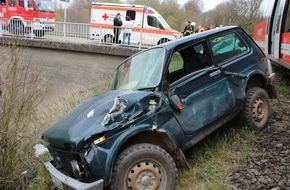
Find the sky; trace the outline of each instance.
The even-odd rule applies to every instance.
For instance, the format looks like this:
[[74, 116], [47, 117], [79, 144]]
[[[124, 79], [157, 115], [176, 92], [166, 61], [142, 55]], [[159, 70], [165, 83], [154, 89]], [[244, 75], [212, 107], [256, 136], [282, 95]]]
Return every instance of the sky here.
[[[225, 0], [203, 0], [204, 4], [204, 11], [207, 11], [214, 8], [216, 5], [224, 1]], [[188, 0], [178, 0], [179, 3], [182, 4], [186, 3]]]

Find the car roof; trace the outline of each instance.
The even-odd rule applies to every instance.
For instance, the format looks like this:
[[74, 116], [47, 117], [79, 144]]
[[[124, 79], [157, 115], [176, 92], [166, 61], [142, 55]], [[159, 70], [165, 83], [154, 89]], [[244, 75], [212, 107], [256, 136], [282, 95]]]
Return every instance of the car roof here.
[[192, 40], [198, 41], [203, 39], [214, 34], [219, 33], [230, 30], [235, 29], [241, 29], [240, 27], [236, 26], [224, 26], [226, 27], [217, 28], [213, 29], [198, 33], [195, 33], [191, 35], [184, 37], [182, 37], [178, 39], [165, 43], [158, 45], [162, 47], [163, 47], [168, 50], [169, 50], [177, 46], [187, 42], [190, 41], [194, 41]]

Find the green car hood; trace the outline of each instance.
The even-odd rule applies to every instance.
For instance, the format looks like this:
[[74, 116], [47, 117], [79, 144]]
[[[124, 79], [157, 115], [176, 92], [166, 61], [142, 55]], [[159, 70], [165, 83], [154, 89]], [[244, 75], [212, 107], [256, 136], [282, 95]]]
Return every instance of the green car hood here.
[[[150, 100], [150, 92], [146, 91], [118, 90], [116, 91], [109, 91], [93, 96], [73, 109], [44, 132], [42, 138], [54, 147], [64, 148], [69, 144], [74, 150], [81, 149], [85, 144], [87, 139], [97, 134], [112, 130], [116, 128], [124, 125], [148, 109]], [[117, 98], [120, 100], [118, 104]]]

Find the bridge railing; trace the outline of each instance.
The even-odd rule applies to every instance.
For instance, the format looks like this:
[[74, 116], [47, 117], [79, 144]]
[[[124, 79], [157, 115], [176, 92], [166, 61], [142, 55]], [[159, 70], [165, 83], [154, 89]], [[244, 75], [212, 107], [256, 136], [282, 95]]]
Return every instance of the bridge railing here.
[[9, 35], [20, 36], [33, 39], [46, 39], [55, 41], [70, 42], [84, 43], [107, 44], [105, 45], [111, 44], [127, 46], [142, 47], [148, 47], [157, 45], [174, 39], [180, 37], [178, 34], [172, 34], [168, 32], [162, 31], [155, 29], [133, 28], [130, 38], [130, 44], [128, 44], [128, 37], [123, 44], [123, 32], [124, 28], [120, 27], [119, 39], [117, 42], [113, 31], [113, 26], [95, 26], [94, 24], [74, 23], [70, 23], [58, 22], [46, 24], [47, 23], [40, 23], [31, 21], [11, 20], [0, 19], [0, 36], [5, 35]]

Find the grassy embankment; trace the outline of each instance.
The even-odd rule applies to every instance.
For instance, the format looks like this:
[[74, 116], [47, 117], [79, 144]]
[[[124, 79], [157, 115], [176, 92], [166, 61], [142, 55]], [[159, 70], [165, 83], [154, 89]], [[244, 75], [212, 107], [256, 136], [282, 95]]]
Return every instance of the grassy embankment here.
[[[45, 84], [41, 79], [41, 71], [36, 71], [36, 74], [28, 72], [29, 64], [23, 67], [18, 64], [23, 64], [19, 58], [24, 53], [19, 53], [17, 48], [9, 53], [15, 57], [12, 61], [9, 57], [2, 59], [0, 68], [1, 74], [0, 88], [2, 92], [1, 98], [3, 110], [0, 113], [1, 118], [0, 133], [1, 152], [0, 157], [1, 166], [0, 173], [0, 189], [51, 189], [52, 187], [43, 163], [49, 159], [49, 155], [45, 155], [39, 158], [35, 157], [33, 146], [38, 143], [41, 143], [41, 133], [55, 121], [92, 94], [105, 89], [104, 87], [97, 88], [93, 90], [88, 90], [70, 89], [57, 94], [49, 93]], [[182, 169], [179, 170], [179, 183], [176, 190], [187, 190], [230, 189], [230, 184], [227, 178], [228, 174], [237, 167], [245, 162], [248, 156], [251, 152], [251, 143], [260, 135], [244, 127], [240, 126], [236, 123], [232, 122], [208, 137], [186, 152], [187, 159], [190, 165], [190, 170]], [[286, 85], [277, 85], [276, 87], [279, 93], [286, 93], [290, 94], [290, 88]], [[277, 78], [285, 76], [284, 70], [277, 76]], [[15, 63], [14, 69], [9, 67], [11, 62]], [[28, 78], [35, 78], [30, 82]], [[25, 60], [29, 62], [29, 57]]]

